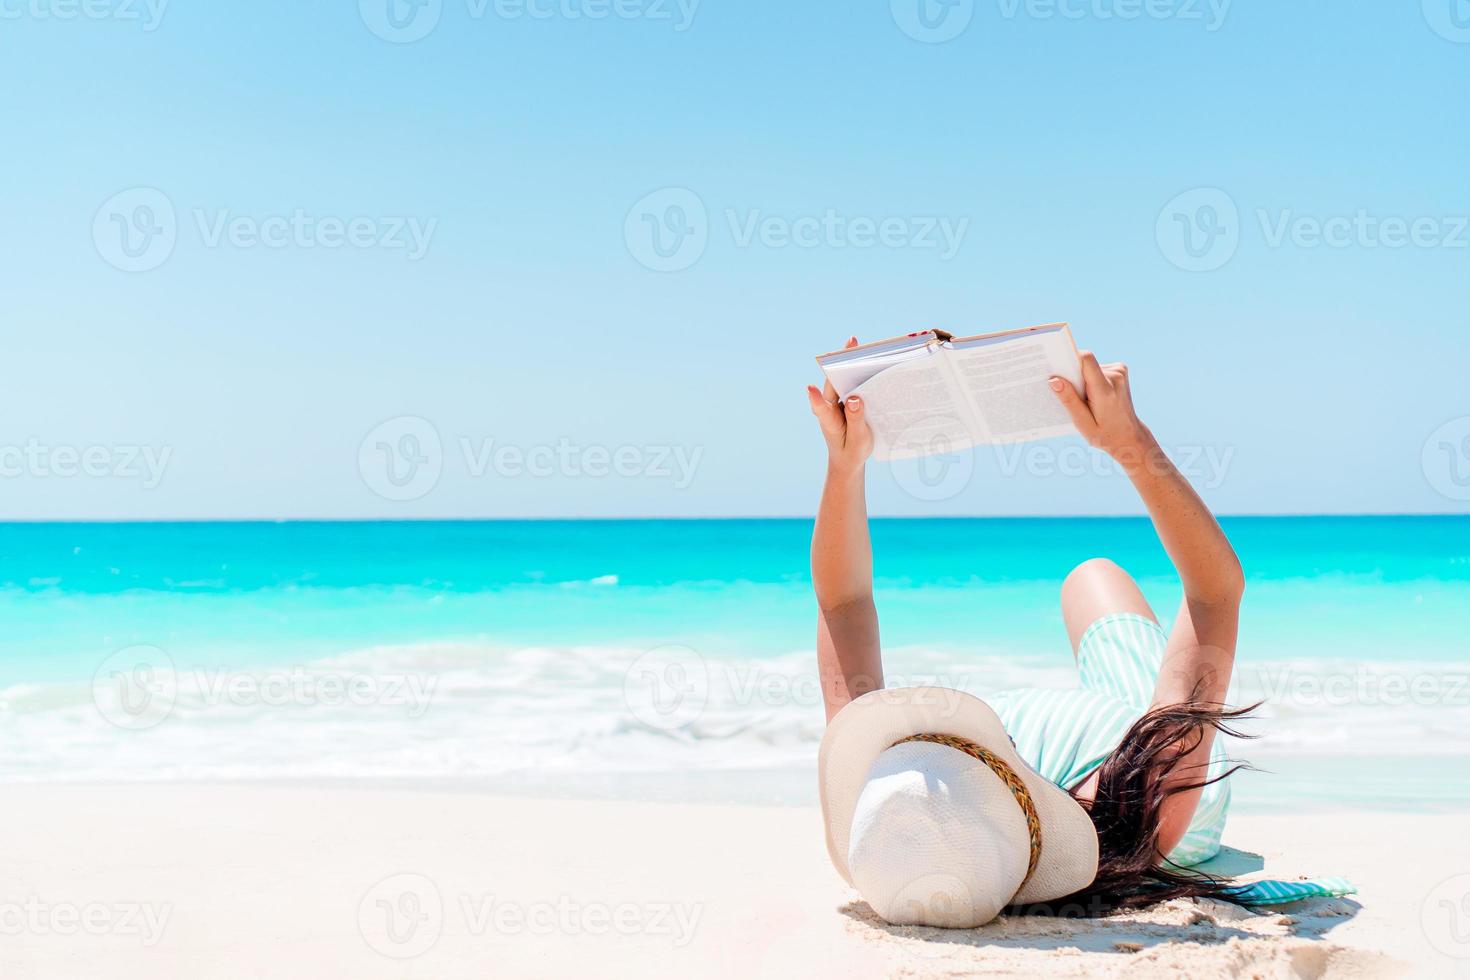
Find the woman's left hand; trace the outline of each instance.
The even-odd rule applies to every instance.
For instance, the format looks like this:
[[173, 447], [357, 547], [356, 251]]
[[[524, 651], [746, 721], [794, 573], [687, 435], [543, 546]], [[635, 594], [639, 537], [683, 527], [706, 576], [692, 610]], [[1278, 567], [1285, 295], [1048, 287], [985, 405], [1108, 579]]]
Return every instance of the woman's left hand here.
[[1057, 376], [1050, 379], [1051, 386], [1068, 412], [1076, 428], [1089, 444], [1102, 450], [1126, 466], [1144, 461], [1153, 444], [1153, 438], [1148, 429], [1137, 417], [1131, 396], [1128, 367], [1122, 363], [1101, 364], [1091, 351], [1080, 351], [1079, 355], [1085, 390], [1080, 393], [1067, 379]]

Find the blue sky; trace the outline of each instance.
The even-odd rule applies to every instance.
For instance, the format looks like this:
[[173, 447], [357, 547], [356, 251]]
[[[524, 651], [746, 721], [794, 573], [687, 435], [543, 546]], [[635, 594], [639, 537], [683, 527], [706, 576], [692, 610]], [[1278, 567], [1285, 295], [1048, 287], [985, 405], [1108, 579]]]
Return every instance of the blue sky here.
[[[813, 4], [754, 0], [442, 0], [386, 18], [386, 1], [236, 4], [95, 0], [82, 17], [67, 0], [11, 0], [0, 8], [8, 181], [0, 199], [6, 382], [0, 395], [0, 484], [9, 518], [120, 518], [799, 515], [812, 512], [822, 471], [821, 445], [802, 395], [816, 355], [854, 333], [868, 340], [931, 325], [965, 333], [1067, 319], [1082, 345], [1131, 364], [1140, 412], [1224, 513], [1463, 512], [1470, 506], [1470, 229], [1469, 6], [1215, 0], [992, 0], [917, 12], [916, 0]], [[872, 509], [883, 514], [1135, 513], [1127, 484], [1064, 441], [1014, 454], [988, 451], [934, 473], [871, 467]], [[648, 221], [677, 228], [680, 217], [694, 233], [666, 257], [653, 250]]]

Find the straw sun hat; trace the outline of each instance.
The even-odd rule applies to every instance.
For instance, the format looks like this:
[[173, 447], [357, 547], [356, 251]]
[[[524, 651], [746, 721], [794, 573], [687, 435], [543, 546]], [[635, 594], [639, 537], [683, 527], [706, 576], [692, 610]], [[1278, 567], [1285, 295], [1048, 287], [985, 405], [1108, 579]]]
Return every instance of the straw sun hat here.
[[1097, 870], [1098, 842], [1090, 817], [1069, 794], [1032, 770], [1018, 755], [997, 714], [980, 699], [956, 690], [924, 687], [874, 691], [847, 704], [828, 725], [819, 753], [819, 784], [829, 855], [840, 874], [890, 924], [966, 928], [985, 924], [1010, 904], [1050, 902], [1090, 885]]

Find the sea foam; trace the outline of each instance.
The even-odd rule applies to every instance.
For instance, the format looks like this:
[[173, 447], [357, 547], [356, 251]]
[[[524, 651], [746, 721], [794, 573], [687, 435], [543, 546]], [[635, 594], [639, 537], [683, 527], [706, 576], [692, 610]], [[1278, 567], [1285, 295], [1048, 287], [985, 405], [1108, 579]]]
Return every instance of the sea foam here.
[[[150, 663], [100, 673], [92, 684], [15, 684], [0, 690], [0, 732], [27, 751], [0, 757], [0, 781], [361, 778], [450, 780], [585, 774], [661, 774], [674, 781], [692, 772], [811, 771], [823, 728], [823, 710], [812, 650], [770, 658], [713, 658], [686, 647], [504, 647], [470, 641], [370, 647], [300, 664], [247, 669]], [[1300, 661], [1237, 666], [1234, 703], [1265, 702], [1246, 728], [1264, 738], [1238, 747], [1239, 754], [1319, 754], [1368, 745], [1377, 756], [1465, 755], [1470, 749], [1462, 734], [1470, 723], [1470, 688], [1465, 671], [1450, 664]], [[1070, 658], [1019, 658], [999, 650], [911, 648], [887, 651], [888, 686], [935, 684], [984, 694], [1013, 687], [1069, 687], [1077, 682]]]

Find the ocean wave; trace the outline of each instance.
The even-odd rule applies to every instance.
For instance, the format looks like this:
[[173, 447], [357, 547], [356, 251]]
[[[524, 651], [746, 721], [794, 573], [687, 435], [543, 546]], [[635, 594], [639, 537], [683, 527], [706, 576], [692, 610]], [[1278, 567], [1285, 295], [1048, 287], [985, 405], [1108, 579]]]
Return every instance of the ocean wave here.
[[[507, 647], [476, 641], [374, 646], [294, 665], [246, 670], [176, 665], [154, 647], [129, 648], [108, 661], [91, 684], [15, 684], [0, 690], [0, 734], [27, 749], [0, 759], [0, 781], [374, 778], [379, 779], [449, 779], [543, 774], [691, 773], [811, 768], [822, 733], [823, 713], [814, 655], [809, 649], [771, 658], [711, 658], [686, 647]], [[1266, 736], [1253, 746], [1275, 754], [1348, 752], [1382, 756], [1470, 754], [1470, 679], [1450, 664], [1303, 661], [1237, 668], [1235, 703], [1265, 702], [1249, 728]], [[889, 686], [936, 684], [983, 694], [1014, 687], [1070, 687], [1077, 683], [1069, 657], [1022, 657], [987, 648], [943, 649], [913, 647], [885, 651]]]

